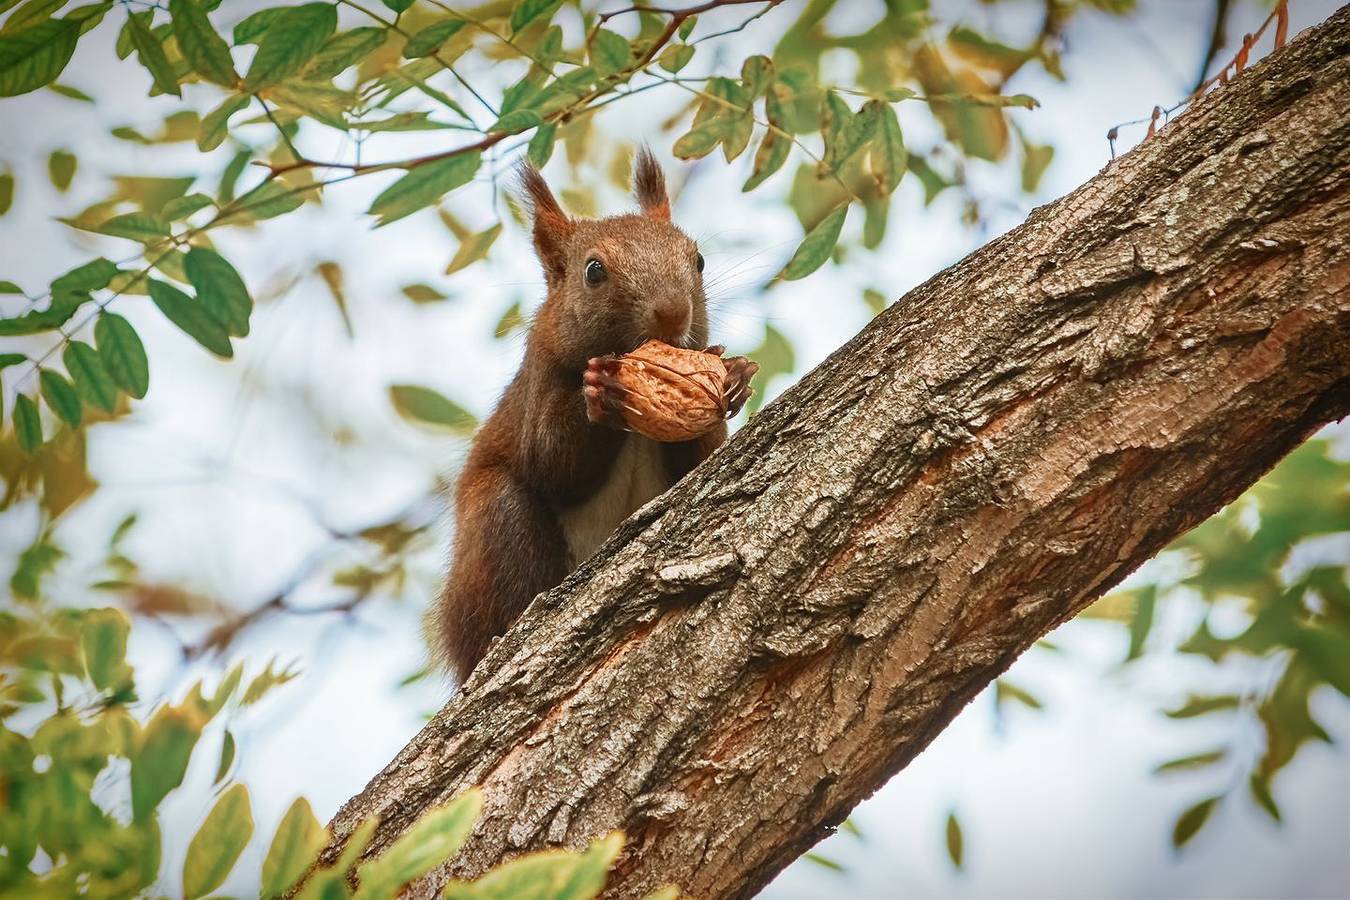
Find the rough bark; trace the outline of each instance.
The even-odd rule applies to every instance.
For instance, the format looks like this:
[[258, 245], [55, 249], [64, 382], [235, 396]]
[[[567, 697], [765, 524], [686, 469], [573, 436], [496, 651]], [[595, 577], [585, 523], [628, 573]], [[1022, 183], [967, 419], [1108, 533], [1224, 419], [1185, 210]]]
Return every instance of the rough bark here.
[[1190, 110], [1074, 193], [1033, 213], [1027, 222], [909, 293], [759, 415], [692, 475], [640, 511], [561, 587], [538, 598], [466, 687], [331, 823], [340, 843], [368, 815], [383, 821], [365, 854], [377, 854], [429, 807], [482, 784], [486, 811], [464, 851], [411, 890], [428, 897], [450, 877], [470, 876], [519, 851], [584, 843], [617, 827], [629, 838], [611, 882], [613, 896], [634, 897], [670, 881], [696, 897], [750, 896], [912, 759], [973, 697], [1039, 637], [1077, 613], [1177, 536], [1229, 502], [1319, 426], [1350, 412], [1350, 124], [1350, 11], [1344, 10]]

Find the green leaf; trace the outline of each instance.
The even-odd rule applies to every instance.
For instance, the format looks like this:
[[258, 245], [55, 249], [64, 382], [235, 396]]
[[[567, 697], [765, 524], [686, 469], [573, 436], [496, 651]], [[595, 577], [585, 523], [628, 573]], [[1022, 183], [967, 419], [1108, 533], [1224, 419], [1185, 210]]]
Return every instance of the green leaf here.
[[194, 246], [187, 253], [185, 263], [186, 276], [196, 290], [199, 300], [232, 336], [243, 337], [249, 333], [249, 317], [253, 308], [253, 302], [242, 279], [232, 265], [214, 250]]
[[78, 428], [82, 421], [82, 405], [76, 390], [67, 379], [58, 373], [50, 370], [40, 370], [39, 381], [42, 395], [48, 406], [65, 422], [73, 428]]
[[542, 169], [551, 157], [556, 135], [556, 124], [549, 122], [541, 125], [537, 128], [528, 145], [527, 156], [530, 162], [537, 169]]
[[433, 203], [445, 194], [469, 182], [477, 171], [481, 162], [481, 153], [474, 151], [420, 165], [409, 170], [407, 174], [384, 190], [373, 202], [367, 213], [380, 217], [376, 227], [385, 225], [411, 214]]
[[839, 205], [807, 233], [802, 243], [781, 273], [781, 277], [786, 280], [794, 280], [802, 278], [816, 270], [828, 260], [837, 242], [848, 211], [848, 202]]
[[551, 16], [561, 4], [563, 0], [520, 0], [513, 9], [510, 20], [512, 34], [517, 33], [536, 20], [545, 16]]
[[409, 421], [442, 427], [463, 435], [470, 434], [476, 426], [476, 420], [473, 415], [441, 394], [429, 388], [416, 385], [400, 384], [389, 387], [389, 395], [396, 410]]
[[677, 73], [685, 67], [692, 60], [695, 50], [693, 46], [686, 44], [673, 44], [666, 47], [659, 56], [658, 61], [661, 68], [673, 74]]
[[355, 28], [334, 36], [327, 41], [306, 67], [303, 74], [306, 78], [322, 80], [331, 79], [366, 57], [384, 43], [387, 38], [388, 30], [377, 26]]
[[743, 62], [741, 72], [741, 80], [743, 88], [752, 100], [760, 97], [767, 91], [773, 82], [774, 72], [772, 61], [764, 55], [754, 55], [749, 57]]
[[1220, 798], [1216, 796], [1204, 800], [1188, 809], [1180, 815], [1174, 827], [1172, 838], [1172, 843], [1174, 847], [1179, 849], [1191, 840], [1208, 819]]
[[87, 294], [67, 292], [54, 294], [47, 309], [27, 313], [9, 318], [0, 318], [0, 336], [11, 336], [31, 334], [54, 330], [70, 319], [82, 303], [90, 299]]
[[254, 825], [247, 788], [242, 784], [235, 784], [224, 792], [189, 845], [183, 873], [183, 895], [190, 900], [204, 896], [219, 887], [225, 880], [252, 836]]
[[235, 758], [237, 750], [235, 738], [230, 730], [226, 729], [222, 741], [221, 752], [213, 785], [220, 784], [227, 776]]
[[288, 213], [302, 206], [304, 202], [300, 194], [279, 182], [270, 180], [264, 182], [235, 201], [231, 208], [253, 220], [264, 220]]
[[11, 172], [0, 172], [0, 216], [2, 216], [9, 210], [12, 205], [14, 193], [14, 178]]
[[1016, 702], [1032, 709], [1042, 709], [1042, 704], [1034, 695], [1022, 688], [1004, 679], [998, 679], [995, 683], [995, 693], [996, 703], [999, 707], [1008, 702]]
[[945, 831], [946, 845], [949, 857], [955, 867], [961, 869], [963, 862], [963, 837], [961, 825], [954, 811], [947, 818]]
[[66, 348], [63, 354], [63, 360], [80, 396], [89, 404], [111, 413], [116, 405], [117, 387], [98, 352], [88, 344], [73, 340]]
[[48, 170], [52, 184], [60, 191], [65, 192], [69, 187], [77, 168], [78, 161], [74, 154], [65, 150], [52, 151], [48, 159]]
[[141, 340], [129, 322], [124, 317], [104, 311], [95, 324], [95, 337], [97, 349], [111, 378], [118, 387], [137, 400], [143, 398], [148, 390], [149, 375], [147, 358]]
[[626, 67], [630, 59], [630, 46], [628, 40], [612, 31], [602, 28], [597, 30], [590, 44], [589, 61], [597, 76], [603, 78]]
[[286, 8], [274, 18], [263, 35], [244, 82], [244, 90], [254, 92], [277, 83], [300, 70], [323, 46], [336, 29], [337, 19], [335, 7], [328, 3], [310, 3], [299, 6]]
[[130, 622], [122, 611], [110, 608], [88, 610], [81, 619], [81, 642], [84, 655], [85, 667], [90, 679], [99, 690], [117, 688], [130, 681], [129, 670], [125, 662], [127, 638], [130, 628]]
[[91, 103], [95, 102], [94, 98], [75, 87], [68, 85], [53, 83], [46, 86], [48, 89], [65, 97], [83, 102]]
[[196, 716], [176, 707], [164, 706], [159, 709], [142, 731], [139, 747], [132, 760], [130, 773], [133, 814], [133, 820], [138, 823], [147, 822], [166, 795], [182, 783], [192, 751], [200, 734], [200, 725]]
[[208, 195], [201, 193], [193, 193], [183, 197], [172, 200], [165, 204], [160, 214], [165, 220], [174, 221], [185, 220], [198, 211], [214, 204]]
[[69, 292], [85, 293], [106, 287], [118, 272], [117, 266], [105, 258], [99, 257], [87, 263], [82, 264], [53, 280], [50, 284], [53, 294]]
[[506, 337], [515, 331], [524, 328], [527, 324], [518, 300], [506, 309], [494, 328], [493, 337], [500, 340]]
[[180, 52], [193, 70], [208, 80], [224, 87], [234, 87], [238, 80], [238, 76], [234, 69], [229, 46], [214, 29], [202, 7], [194, 0], [170, 0], [169, 7]]
[[241, 705], [246, 706], [254, 704], [273, 689], [294, 680], [299, 674], [298, 670], [289, 667], [279, 670], [274, 669], [275, 659], [269, 661], [267, 667], [251, 681], [240, 700]]
[[1021, 171], [1021, 182], [1022, 190], [1027, 193], [1034, 193], [1038, 188], [1043, 176], [1054, 156], [1054, 147], [1047, 145], [1034, 145], [1024, 140], [1022, 144], [1023, 156]]
[[201, 124], [197, 124], [197, 150], [204, 152], [218, 148], [229, 133], [229, 117], [248, 105], [248, 94], [237, 94], [227, 98], [217, 107], [202, 117]]
[[543, 120], [539, 113], [532, 109], [516, 109], [502, 116], [487, 130], [492, 133], [519, 133], [542, 124]]
[[61, 220], [75, 227], [101, 234], [128, 239], [142, 243], [153, 243], [169, 236], [171, 230], [168, 222], [153, 214], [137, 212], [115, 216], [97, 225], [87, 226], [77, 224], [70, 220]]
[[1279, 808], [1271, 792], [1268, 778], [1257, 772], [1253, 772], [1248, 781], [1249, 790], [1254, 801], [1276, 822], [1282, 822], [1282, 816]]
[[29, 361], [28, 358], [24, 353], [10, 352], [0, 353], [0, 370]]
[[907, 168], [908, 156], [897, 114], [889, 104], [879, 104], [877, 108], [879, 123], [871, 144], [870, 161], [872, 174], [880, 192], [889, 195], [898, 187]]
[[725, 116], [711, 119], [695, 127], [677, 139], [672, 149], [675, 155], [683, 159], [701, 158], [714, 150], [728, 133], [729, 117]]
[[1139, 658], [1143, 653], [1145, 643], [1152, 626], [1156, 604], [1157, 589], [1154, 584], [1135, 592], [1134, 614], [1131, 621], [1129, 646], [1126, 657], [1127, 661]]
[[472, 883], [452, 882], [446, 886], [442, 897], [446, 900], [588, 900], [597, 896], [604, 888], [609, 870], [624, 845], [624, 835], [616, 831], [592, 843], [584, 853], [556, 850], [544, 851], [528, 854], [497, 866]]
[[[64, 552], [49, 540], [49, 536], [45, 532], [20, 553], [15, 570], [10, 579], [10, 586], [15, 595], [30, 600], [39, 598], [41, 581], [55, 569], [56, 564], [65, 556]], [[66, 671], [72, 674], [79, 674], [82, 667], [80, 661], [76, 658], [78, 650], [71, 641], [64, 649], [71, 652], [61, 654], [67, 657], [54, 666], [45, 667], [55, 671]], [[37, 413], [35, 404], [24, 395], [19, 395], [18, 400], [29, 400], [27, 405], [35, 417]], [[18, 658], [23, 665], [34, 667], [33, 663], [23, 658], [22, 654], [15, 653], [10, 659]], [[31, 449], [24, 447], [27, 453], [38, 448], [35, 444]], [[23, 433], [19, 432], [21, 443], [23, 439]], [[37, 440], [40, 446], [41, 440], [40, 433]]]
[[201, 302], [167, 283], [156, 280], [149, 280], [149, 293], [154, 303], [169, 320], [211, 352], [223, 358], [230, 358], [233, 354], [228, 332], [211, 311]]
[[833, 871], [842, 872], [846, 871], [843, 865], [835, 860], [815, 852], [808, 852], [803, 855], [803, 859], [814, 864]]
[[247, 16], [234, 26], [232, 33], [233, 42], [237, 45], [257, 43], [276, 19], [292, 7], [272, 7], [259, 10]]
[[304, 874], [328, 841], [328, 834], [314, 815], [308, 800], [298, 797], [291, 805], [280, 822], [262, 866], [262, 897], [269, 898], [281, 896]]
[[1180, 708], [1166, 711], [1166, 715], [1171, 718], [1189, 718], [1214, 712], [1235, 710], [1240, 706], [1241, 698], [1236, 695], [1222, 695], [1218, 696], [1193, 696]]
[[63, 5], [66, 0], [29, 0], [18, 7], [0, 27], [0, 34], [8, 34], [21, 31], [47, 19]]
[[681, 40], [687, 40], [689, 36], [693, 31], [698, 18], [696, 15], [685, 18], [678, 28], [678, 35]]
[[502, 230], [502, 225], [499, 223], [486, 230], [472, 235], [462, 241], [454, 257], [447, 268], [445, 274], [452, 274], [485, 257]]
[[33, 27], [0, 37], [0, 97], [20, 95], [37, 89], [55, 80], [65, 68], [74, 52], [81, 30], [79, 21], [49, 19]]
[[780, 169], [789, 156], [791, 142], [775, 129], [767, 129], [755, 154], [752, 173], [741, 189], [745, 192], [752, 191]]
[[1221, 749], [1174, 759], [1160, 764], [1154, 768], [1154, 774], [1162, 774], [1200, 768], [1220, 762], [1226, 757], [1226, 750]]
[[[0, 294], [24, 294], [23, 289], [13, 282], [6, 280], [0, 280]], [[0, 354], [1, 358], [5, 354]]]
[[456, 17], [447, 17], [419, 31], [408, 40], [403, 51], [403, 56], [410, 59], [428, 56], [436, 52], [448, 40], [460, 31], [468, 24], [466, 20]]
[[41, 421], [36, 404], [25, 394], [17, 394], [13, 411], [13, 423], [19, 446], [26, 453], [33, 453], [41, 446], [43, 439]]
[[173, 65], [169, 61], [160, 40], [152, 31], [148, 24], [153, 12], [131, 13], [129, 19], [130, 34], [141, 64], [149, 71], [156, 86], [164, 93], [182, 96]]
[[421, 283], [416, 283], [403, 286], [400, 291], [409, 299], [416, 303], [426, 303], [435, 302], [447, 299], [447, 295], [429, 285]]
[[375, 900], [396, 895], [401, 887], [440, 864], [456, 853], [471, 832], [481, 810], [483, 800], [481, 789], [470, 789], [445, 806], [424, 814], [380, 856], [364, 863], [358, 869], [357, 876], [360, 887], [356, 894], [357, 900]]
[[397, 14], [401, 14], [413, 5], [414, 0], [382, 0], [385, 6]]

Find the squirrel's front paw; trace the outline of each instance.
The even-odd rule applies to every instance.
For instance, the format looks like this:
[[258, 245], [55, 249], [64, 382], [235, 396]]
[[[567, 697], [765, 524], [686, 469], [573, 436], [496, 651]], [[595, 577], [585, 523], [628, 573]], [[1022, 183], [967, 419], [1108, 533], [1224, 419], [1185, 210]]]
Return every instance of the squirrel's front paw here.
[[588, 420], [593, 423], [624, 427], [623, 415], [627, 390], [616, 378], [620, 361], [613, 356], [591, 358], [583, 375], [583, 392]]
[[723, 394], [727, 410], [727, 418], [731, 418], [738, 414], [753, 391], [750, 381], [760, 368], [757, 363], [745, 357], [723, 358], [727, 371], [723, 384]]

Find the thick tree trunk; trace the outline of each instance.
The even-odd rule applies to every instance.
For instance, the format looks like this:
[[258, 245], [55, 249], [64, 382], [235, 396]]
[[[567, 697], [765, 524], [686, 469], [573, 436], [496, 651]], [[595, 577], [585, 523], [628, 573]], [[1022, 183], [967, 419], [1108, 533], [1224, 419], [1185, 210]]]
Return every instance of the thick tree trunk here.
[[428, 897], [451, 876], [470, 876], [519, 851], [585, 842], [618, 827], [629, 840], [610, 883], [614, 896], [633, 897], [670, 881], [696, 897], [750, 896], [912, 759], [973, 697], [1037, 639], [1081, 610], [1174, 538], [1230, 501], [1319, 426], [1350, 412], [1350, 11], [1344, 10], [1192, 109], [1081, 188], [904, 297], [770, 406], [689, 477], [641, 511], [563, 586], [539, 598], [464, 689], [331, 823], [340, 840], [369, 815], [383, 820], [366, 853], [377, 854], [424, 811], [475, 784], [485, 787], [485, 813], [463, 852], [412, 889]]

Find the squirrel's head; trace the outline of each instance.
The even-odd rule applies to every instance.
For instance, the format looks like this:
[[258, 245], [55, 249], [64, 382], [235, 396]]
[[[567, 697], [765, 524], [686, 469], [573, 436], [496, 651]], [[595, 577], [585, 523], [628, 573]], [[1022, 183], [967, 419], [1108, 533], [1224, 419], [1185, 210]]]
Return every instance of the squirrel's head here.
[[640, 212], [597, 219], [572, 218], [563, 211], [539, 172], [527, 164], [520, 168], [521, 184], [533, 215], [533, 241], [547, 281], [548, 297], [536, 320], [535, 329], [548, 332], [544, 342], [561, 353], [561, 361], [570, 365], [598, 355], [629, 352], [650, 337], [678, 346], [704, 346], [707, 341], [707, 316], [702, 274], [705, 263], [694, 241], [673, 223], [662, 170], [646, 146], [636, 156], [633, 181]]

